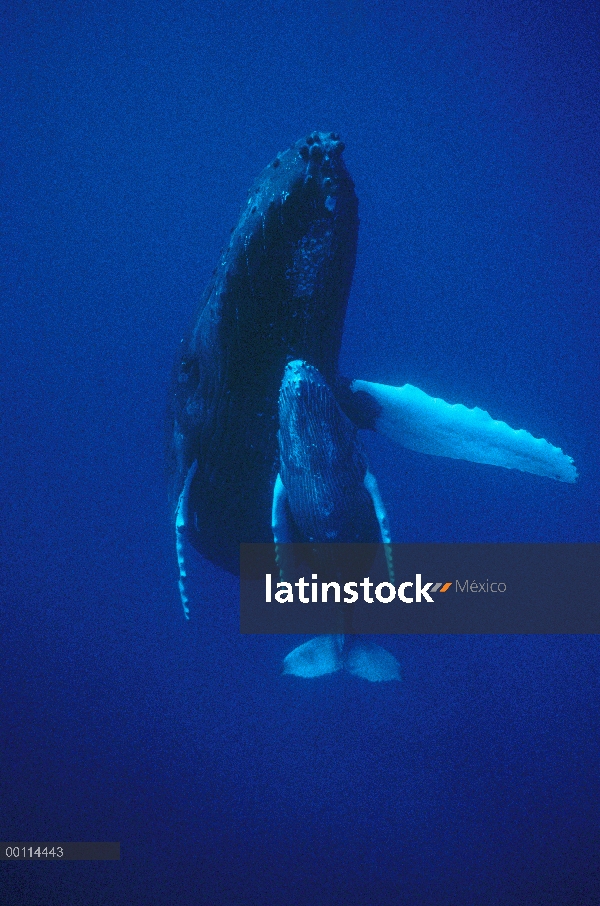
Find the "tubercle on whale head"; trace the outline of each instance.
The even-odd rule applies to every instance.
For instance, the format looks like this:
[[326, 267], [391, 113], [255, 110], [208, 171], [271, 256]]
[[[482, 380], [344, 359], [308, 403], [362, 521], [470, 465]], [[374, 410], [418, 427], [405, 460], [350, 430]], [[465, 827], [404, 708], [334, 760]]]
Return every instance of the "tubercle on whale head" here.
[[333, 193], [336, 187], [335, 180], [338, 166], [345, 146], [336, 133], [326, 133], [314, 132], [306, 138], [304, 142], [300, 141], [294, 147], [306, 165], [305, 181], [321, 178], [323, 190], [326, 192], [325, 207], [332, 212], [335, 208], [335, 197]]
[[297, 178], [301, 177], [304, 183], [314, 181], [327, 191], [335, 191], [341, 183], [350, 180], [341, 155], [346, 147], [336, 132], [314, 132], [296, 142], [275, 158], [269, 166], [264, 169], [248, 193], [249, 199], [253, 199], [264, 190], [266, 185], [273, 182], [276, 188], [288, 179], [291, 174]]
[[248, 193], [246, 213], [262, 216], [270, 204], [285, 204], [292, 194], [309, 185], [313, 191], [313, 199], [316, 204], [316, 213], [320, 202], [322, 216], [334, 215], [339, 202], [345, 197], [356, 205], [353, 184], [342, 158], [342, 154], [345, 147], [338, 134], [333, 132], [328, 133], [316, 131], [294, 144], [286, 151], [278, 155], [260, 175]]
[[303, 389], [310, 385], [323, 388], [328, 387], [318, 369], [308, 362], [301, 360], [290, 360], [286, 365], [280, 389], [280, 402], [287, 393], [300, 395]]

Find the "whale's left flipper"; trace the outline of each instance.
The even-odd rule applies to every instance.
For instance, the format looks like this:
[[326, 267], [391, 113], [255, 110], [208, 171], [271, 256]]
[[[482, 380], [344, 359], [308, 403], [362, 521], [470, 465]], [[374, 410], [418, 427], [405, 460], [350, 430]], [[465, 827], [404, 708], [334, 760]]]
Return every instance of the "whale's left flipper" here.
[[179, 590], [185, 618], [189, 620], [189, 600], [186, 582], [187, 576], [185, 554], [186, 533], [189, 525], [189, 497], [191, 485], [199, 464], [196, 459], [189, 470], [177, 504], [175, 524], [176, 532], [176, 547], [179, 572]]
[[366, 394], [379, 406], [372, 427], [379, 433], [410, 449], [423, 453], [516, 469], [566, 482], [576, 482], [577, 471], [570, 456], [544, 439], [536, 438], [523, 429], [515, 430], [502, 421], [495, 420], [485, 411], [479, 408], [469, 409], [461, 404], [452, 405], [440, 399], [431, 397], [419, 389], [409, 384], [397, 387], [356, 380], [350, 385], [353, 393]]

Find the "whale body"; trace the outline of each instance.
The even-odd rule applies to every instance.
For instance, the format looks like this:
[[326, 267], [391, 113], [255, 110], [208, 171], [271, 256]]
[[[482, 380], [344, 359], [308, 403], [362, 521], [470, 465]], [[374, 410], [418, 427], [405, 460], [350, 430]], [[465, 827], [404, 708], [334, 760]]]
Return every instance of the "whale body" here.
[[[354, 185], [341, 156], [345, 147], [336, 133], [314, 132], [276, 157], [257, 179], [205, 292], [188, 336], [183, 340], [176, 359], [168, 405], [166, 455], [171, 513], [176, 532], [181, 597], [187, 617], [185, 546], [190, 542], [200, 554], [234, 574], [239, 572], [239, 543], [273, 541], [273, 496], [281, 463], [277, 434], [282, 425], [277, 403], [287, 363], [298, 360], [316, 369], [335, 404], [354, 427], [375, 430], [400, 445], [422, 452], [524, 471], [573, 483], [577, 474], [571, 458], [545, 440], [496, 420], [482, 409], [449, 404], [410, 385], [391, 387], [358, 379], [344, 380], [338, 373], [339, 352], [356, 257], [358, 229], [358, 204]], [[334, 517], [328, 529], [332, 537], [340, 537], [355, 524], [351, 511]], [[307, 525], [311, 514], [295, 502], [294, 521]], [[380, 527], [382, 506], [375, 484], [370, 490]], [[305, 490], [318, 479], [318, 469], [308, 466]], [[312, 511], [313, 524], [323, 525], [316, 510]], [[296, 494], [302, 483], [292, 482]], [[317, 498], [308, 493], [304, 503]]]
[[[362, 543], [370, 547], [353, 550], [352, 570], [357, 576], [369, 574], [374, 558], [372, 546], [381, 543], [389, 545], [390, 538], [386, 512], [355, 426], [342, 410], [329, 386], [315, 367], [303, 361], [292, 361], [286, 366], [279, 395], [279, 471], [275, 485], [272, 517], [274, 542], [277, 547], [281, 578], [286, 582], [286, 559], [278, 551], [292, 550], [283, 546], [292, 540], [308, 543], [317, 559], [310, 567], [321, 573], [325, 567], [341, 570], [335, 580], [348, 579], [348, 563], [345, 567], [328, 557], [328, 543]], [[370, 641], [353, 635], [353, 605], [345, 603], [339, 606], [339, 634], [319, 636], [295, 648], [284, 660], [283, 673], [306, 678], [313, 678], [344, 669], [357, 676], [372, 681], [400, 680], [399, 665], [391, 653]], [[388, 546], [389, 578], [393, 579], [391, 552]]]
[[358, 204], [352, 181], [342, 159], [343, 144], [335, 133], [314, 133], [279, 155], [262, 173], [251, 190], [235, 231], [204, 294], [190, 334], [182, 342], [173, 375], [167, 426], [167, 464], [172, 512], [174, 517], [191, 467], [198, 463], [185, 497], [185, 536], [202, 555], [233, 573], [239, 572], [239, 542], [267, 542], [272, 539], [270, 521], [272, 491], [277, 465], [277, 401], [284, 368], [288, 360], [300, 358], [312, 362], [329, 381], [336, 376], [346, 308], [355, 264], [358, 229]]

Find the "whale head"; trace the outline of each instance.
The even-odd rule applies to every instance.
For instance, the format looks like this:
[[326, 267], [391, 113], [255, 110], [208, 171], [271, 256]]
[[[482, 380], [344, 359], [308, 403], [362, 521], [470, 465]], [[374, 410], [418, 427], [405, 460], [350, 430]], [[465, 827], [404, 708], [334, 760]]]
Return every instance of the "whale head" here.
[[358, 204], [353, 183], [343, 161], [344, 145], [336, 133], [314, 132], [276, 157], [264, 170], [251, 188], [237, 227], [215, 273], [213, 295], [218, 299], [223, 341], [233, 359], [230, 366], [243, 368], [246, 388], [256, 379], [262, 387], [267, 373], [279, 384], [286, 359], [303, 358], [313, 362], [329, 380], [336, 370], [347, 303], [355, 264], [358, 230]]

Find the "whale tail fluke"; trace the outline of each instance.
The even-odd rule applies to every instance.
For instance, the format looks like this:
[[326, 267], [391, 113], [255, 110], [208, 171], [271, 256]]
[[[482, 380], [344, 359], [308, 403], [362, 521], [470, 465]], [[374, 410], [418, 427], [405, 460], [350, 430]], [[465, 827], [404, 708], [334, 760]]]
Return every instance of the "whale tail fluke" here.
[[343, 669], [354, 675], [373, 682], [400, 680], [399, 664], [394, 656], [379, 645], [359, 638], [347, 643], [346, 637], [338, 635], [326, 635], [316, 637], [292, 650], [286, 657], [283, 664], [283, 674], [306, 678], [315, 678], [336, 672]]

